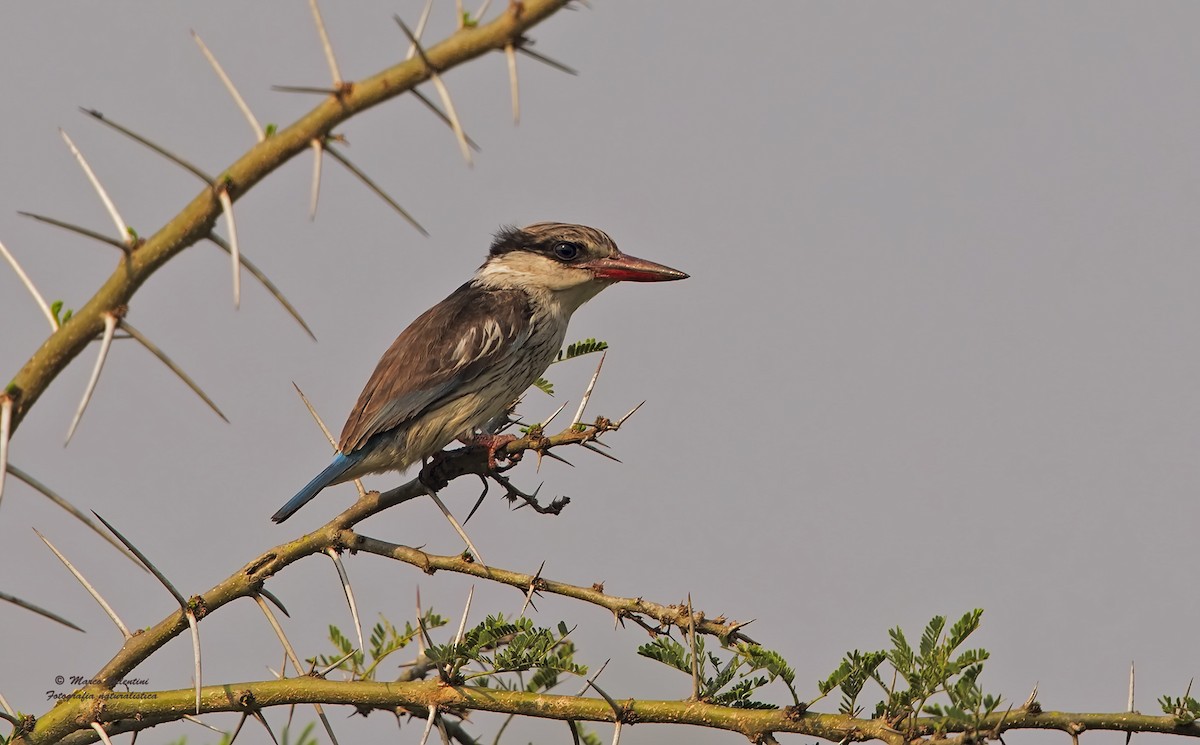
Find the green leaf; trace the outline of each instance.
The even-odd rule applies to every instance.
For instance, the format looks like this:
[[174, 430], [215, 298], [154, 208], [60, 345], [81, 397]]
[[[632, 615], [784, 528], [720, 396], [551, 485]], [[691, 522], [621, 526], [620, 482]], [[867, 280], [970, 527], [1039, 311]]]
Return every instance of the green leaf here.
[[967, 613], [952, 627], [947, 640], [947, 646], [949, 650], [954, 650], [964, 642], [974, 631], [978, 629], [983, 611], [982, 609], [975, 609]]
[[667, 636], [661, 636], [656, 638], [651, 642], [642, 645], [636, 650], [639, 655], [655, 660], [691, 675], [691, 669], [690, 656], [685, 648], [673, 639]]
[[534, 381], [533, 385], [548, 395], [553, 396], [554, 392], [553, 384], [544, 378], [540, 377]]
[[920, 648], [920, 654], [922, 658], [928, 659], [937, 645], [945, 625], [945, 616], [935, 616], [927, 625], [921, 639]]
[[606, 350], [610, 347], [606, 342], [598, 340], [594, 338], [587, 338], [571, 344], [564, 350], [560, 350], [555, 362], [563, 362], [578, 357], [597, 352]]

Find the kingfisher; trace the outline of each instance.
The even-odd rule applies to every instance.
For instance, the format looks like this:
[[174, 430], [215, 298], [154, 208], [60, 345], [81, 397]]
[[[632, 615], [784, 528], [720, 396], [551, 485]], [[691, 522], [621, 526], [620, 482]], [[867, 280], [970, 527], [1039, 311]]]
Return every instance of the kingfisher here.
[[334, 460], [271, 517], [275, 523], [283, 522], [328, 486], [370, 474], [400, 470], [437, 453], [454, 440], [486, 447], [492, 464], [497, 450], [516, 438], [475, 431], [502, 412], [542, 374], [561, 349], [572, 313], [608, 286], [621, 281], [650, 282], [681, 280], [690, 275], [669, 267], [622, 253], [605, 231], [572, 223], [543, 222], [520, 228], [504, 227], [495, 235], [487, 258], [471, 279], [411, 323], [383, 354], [345, 423]]

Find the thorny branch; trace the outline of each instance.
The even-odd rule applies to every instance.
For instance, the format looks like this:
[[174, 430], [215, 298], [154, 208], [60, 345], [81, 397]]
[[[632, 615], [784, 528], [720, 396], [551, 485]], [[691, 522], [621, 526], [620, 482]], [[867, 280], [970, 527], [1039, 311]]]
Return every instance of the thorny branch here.
[[424, 49], [430, 65], [421, 59], [407, 60], [362, 80], [346, 83], [294, 123], [259, 142], [221, 172], [218, 182], [202, 190], [185, 208], [161, 228], [121, 256], [118, 267], [85, 305], [48, 337], [7, 386], [5, 391], [12, 403], [9, 437], [15, 433], [29, 411], [56, 377], [104, 330], [105, 318], [129, 302], [144, 282], [179, 252], [209, 235], [222, 212], [221, 193], [235, 201], [290, 159], [307, 151], [313, 140], [324, 141], [338, 125], [358, 113], [407, 92], [430, 78], [434, 70], [448, 70], [493, 50], [501, 51], [522, 37], [525, 32], [566, 5], [569, 0], [526, 0], [488, 23], [460, 28], [442, 42]]

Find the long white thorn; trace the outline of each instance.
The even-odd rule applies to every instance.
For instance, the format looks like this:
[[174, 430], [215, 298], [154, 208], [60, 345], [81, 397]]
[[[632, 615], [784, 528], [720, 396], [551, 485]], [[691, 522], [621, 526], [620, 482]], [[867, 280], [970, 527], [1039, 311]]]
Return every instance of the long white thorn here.
[[414, 40], [410, 45], [409, 49], [406, 54], [405, 60], [411, 59], [417, 51], [417, 45], [424, 31], [432, 9], [433, 0], [427, 0], [425, 7], [413, 32]]
[[451, 524], [455, 530], [464, 541], [474, 557], [481, 565], [487, 566], [487, 563], [472, 542], [461, 525], [449, 510], [437, 494], [431, 490], [426, 490], [446, 518]]
[[583, 395], [580, 405], [574, 418], [571, 425], [579, 424], [582, 419], [586, 407], [597, 381], [606, 356], [606, 351], [603, 352], [596, 369]]
[[330, 557], [334, 564], [352, 615], [352, 619], [356, 630], [360, 650], [365, 649], [362, 633], [362, 627], [353, 591], [346, 571], [343, 562], [335, 549], [331, 547], [324, 552]]
[[114, 204], [79, 150], [64, 130], [60, 128], [60, 134], [75, 157], [104, 204], [114, 222], [118, 232], [118, 237], [127, 247], [132, 241], [132, 234], [127, 224], [121, 217]]
[[232, 263], [232, 275], [234, 304], [235, 309], [240, 307], [240, 270], [241, 266], [239, 245], [231, 198], [227, 189], [222, 188], [218, 192], [218, 196], [228, 227], [230, 251]]
[[24, 271], [14, 257], [0, 241], [0, 251], [24, 285], [31, 294], [51, 325], [52, 332], [58, 330], [59, 324], [49, 306], [32, 281]]
[[90, 724], [91, 728], [97, 732], [100, 739], [106, 745], [112, 745], [111, 741], [103, 727], [99, 722], [91, 722]]
[[201, 653], [200, 641], [198, 629], [198, 623], [194, 611], [189, 608], [184, 612], [190, 629], [193, 646], [194, 661], [195, 689], [195, 705], [197, 714], [201, 713], [201, 698], [202, 676]]
[[[290, 659], [293, 665], [298, 672], [303, 671], [299, 659], [277, 620], [274, 614], [265, 600], [261, 595], [256, 594], [252, 596], [261, 609], [282, 645], [288, 659]], [[281, 667], [281, 673], [285, 670]]]
[[105, 328], [98, 356], [89, 381], [74, 418], [70, 426], [65, 442], [64, 447], [69, 444], [92, 396], [109, 352], [118, 322], [117, 316], [107, 312], [104, 316]]
[[39, 537], [80, 583], [89, 594], [101, 607], [117, 627], [126, 640], [132, 638], [132, 634], [113, 609], [99, 593], [51, 542], [35, 528], [34, 531]]
[[222, 730], [206, 723], [192, 715], [183, 715], [183, 719], [206, 728], [212, 731], [225, 735], [226, 733]]
[[[337, 444], [332, 434], [306, 396], [296, 383], [293, 380], [293, 385], [305, 406], [325, 436], [331, 446], [336, 452], [337, 448]], [[360, 497], [366, 494], [365, 488], [362, 483], [361, 479], [355, 479], [353, 483], [356, 485]]]
[[8, 468], [9, 445], [13, 402], [11, 396], [7, 394], [0, 394], [0, 501], [2, 501]]
[[320, 139], [314, 138], [311, 143], [314, 155], [310, 201], [310, 221], [315, 219], [317, 211], [320, 189], [324, 149], [324, 145]]
[[479, 9], [473, 17], [477, 21], [482, 21], [482, 18], [489, 8], [492, 0], [484, 0]]
[[505, 54], [507, 59], [508, 69], [510, 80], [510, 92], [512, 104], [513, 121], [515, 126], [520, 124], [520, 104], [518, 75], [515, 48], [511, 43], [505, 46]]
[[454, 644], [457, 645], [462, 643], [465, 633], [466, 624], [472, 602], [474, 589], [474, 585], [470, 586], [465, 606], [455, 638]]
[[217, 60], [196, 32], [192, 30], [191, 35], [225, 87], [233, 98], [236, 104], [251, 127], [256, 137], [257, 141], [262, 142], [265, 138], [264, 131], [249, 107]]
[[553, 420], [564, 410], [569, 401], [564, 400], [564, 402], [542, 423], [542, 427], [544, 428], [548, 427]]
[[314, 17], [314, 21], [317, 28], [335, 87], [341, 86], [343, 82], [326, 29], [323, 19], [316, 0], [310, 0], [310, 7]]
[[437, 716], [437, 708], [432, 705], [428, 706], [427, 721], [420, 741], [420, 745], [427, 745], [428, 739]]
[[468, 166], [473, 167], [473, 161], [469, 145], [466, 140], [465, 133], [457, 114], [448, 90], [436, 72], [431, 72], [430, 77], [441, 98], [447, 114], [450, 118], [453, 130], [460, 147], [461, 152]]

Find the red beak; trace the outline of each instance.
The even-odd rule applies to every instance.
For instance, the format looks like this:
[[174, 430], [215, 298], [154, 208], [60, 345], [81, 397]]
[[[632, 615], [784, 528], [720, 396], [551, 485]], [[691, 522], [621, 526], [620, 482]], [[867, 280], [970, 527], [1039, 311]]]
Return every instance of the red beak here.
[[689, 278], [688, 274], [666, 266], [624, 254], [618, 253], [611, 257], [596, 259], [580, 265], [590, 270], [597, 278], [613, 281], [653, 282], [679, 280]]

